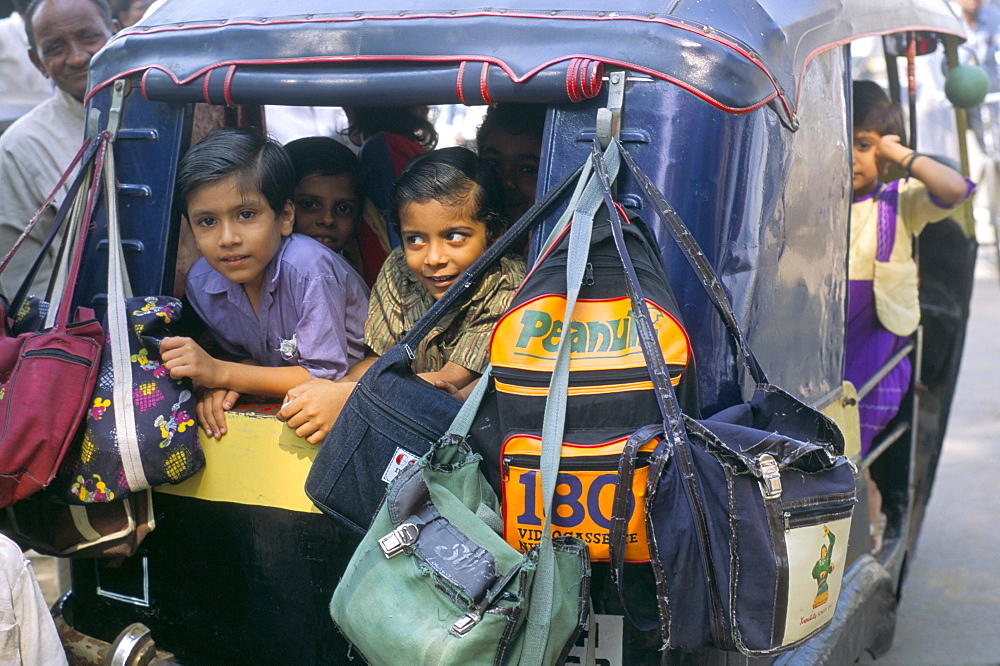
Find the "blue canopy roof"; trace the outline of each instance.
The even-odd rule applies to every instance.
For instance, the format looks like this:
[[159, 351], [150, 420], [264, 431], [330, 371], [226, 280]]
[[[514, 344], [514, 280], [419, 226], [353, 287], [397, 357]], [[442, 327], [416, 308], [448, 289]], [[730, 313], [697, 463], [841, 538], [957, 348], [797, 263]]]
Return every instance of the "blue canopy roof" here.
[[[770, 103], [788, 120], [794, 119], [799, 79], [812, 56], [858, 37], [912, 29], [964, 35], [962, 24], [943, 0], [679, 0], [669, 2], [585, 0], [524, 0], [509, 8], [426, 0], [402, 9], [397, 0], [369, 0], [360, 11], [356, 2], [304, 0], [275, 2], [256, 0], [166, 0], [141, 23], [116, 35], [92, 63], [91, 85], [98, 89], [125, 75], [142, 73], [143, 93], [153, 99], [223, 103], [275, 101], [267, 95], [280, 95], [287, 104], [391, 104], [460, 102], [476, 104], [510, 100], [549, 102], [583, 100], [600, 92], [602, 68], [622, 67], [672, 82], [724, 110], [739, 114]], [[368, 86], [374, 75], [389, 86]], [[295, 87], [305, 79], [321, 85]]]

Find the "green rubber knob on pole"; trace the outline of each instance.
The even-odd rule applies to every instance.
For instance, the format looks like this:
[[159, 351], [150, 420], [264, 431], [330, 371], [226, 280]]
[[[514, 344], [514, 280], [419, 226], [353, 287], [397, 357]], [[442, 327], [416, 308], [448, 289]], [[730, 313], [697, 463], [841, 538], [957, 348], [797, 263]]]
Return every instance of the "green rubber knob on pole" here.
[[987, 75], [983, 69], [977, 66], [969, 65], [962, 65], [951, 69], [947, 76], [944, 89], [947, 98], [956, 108], [970, 108], [981, 104], [989, 90], [989, 81]]

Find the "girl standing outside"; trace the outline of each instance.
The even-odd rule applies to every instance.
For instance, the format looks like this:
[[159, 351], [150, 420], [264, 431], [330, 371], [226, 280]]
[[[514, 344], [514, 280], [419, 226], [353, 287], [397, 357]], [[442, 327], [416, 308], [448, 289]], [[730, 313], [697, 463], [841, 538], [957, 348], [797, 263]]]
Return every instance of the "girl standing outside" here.
[[[860, 389], [909, 339], [920, 321], [917, 265], [913, 256], [913, 239], [929, 223], [940, 221], [971, 195], [974, 185], [955, 170], [902, 144], [903, 120], [899, 106], [892, 103], [880, 86], [872, 81], [854, 81], [853, 92], [853, 203], [851, 209], [849, 260], [849, 307], [846, 338], [845, 378]], [[874, 439], [897, 413], [911, 380], [911, 365], [908, 358], [897, 365], [859, 402], [862, 456], [869, 453]], [[879, 519], [882, 498], [869, 476], [870, 501], [874, 548], [880, 546]], [[885, 183], [880, 182], [892, 164], [905, 170], [906, 178]]]

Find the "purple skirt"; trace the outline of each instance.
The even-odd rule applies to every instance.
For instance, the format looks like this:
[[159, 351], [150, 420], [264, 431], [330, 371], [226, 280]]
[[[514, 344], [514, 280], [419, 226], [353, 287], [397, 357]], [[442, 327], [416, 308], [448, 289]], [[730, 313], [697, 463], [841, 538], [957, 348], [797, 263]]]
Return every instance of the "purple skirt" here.
[[[859, 389], [897, 352], [907, 344], [909, 337], [898, 336], [885, 329], [878, 320], [875, 309], [872, 281], [850, 280], [849, 285], [849, 302], [846, 340], [845, 379], [851, 382]], [[869, 394], [859, 402], [861, 430], [861, 451], [863, 456], [868, 455], [874, 439], [897, 413], [909, 386], [911, 375], [911, 364], [908, 356], [890, 371]]]

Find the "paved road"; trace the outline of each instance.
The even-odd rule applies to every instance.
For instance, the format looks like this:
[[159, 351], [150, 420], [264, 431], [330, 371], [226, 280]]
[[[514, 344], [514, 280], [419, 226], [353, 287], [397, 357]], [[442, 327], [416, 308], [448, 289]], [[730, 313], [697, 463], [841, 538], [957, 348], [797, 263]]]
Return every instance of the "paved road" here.
[[1000, 290], [995, 249], [983, 245], [979, 253], [968, 337], [941, 461], [914, 561], [904, 588], [893, 649], [876, 663], [911, 666], [1000, 665], [1000, 461], [996, 458], [1000, 450]]

